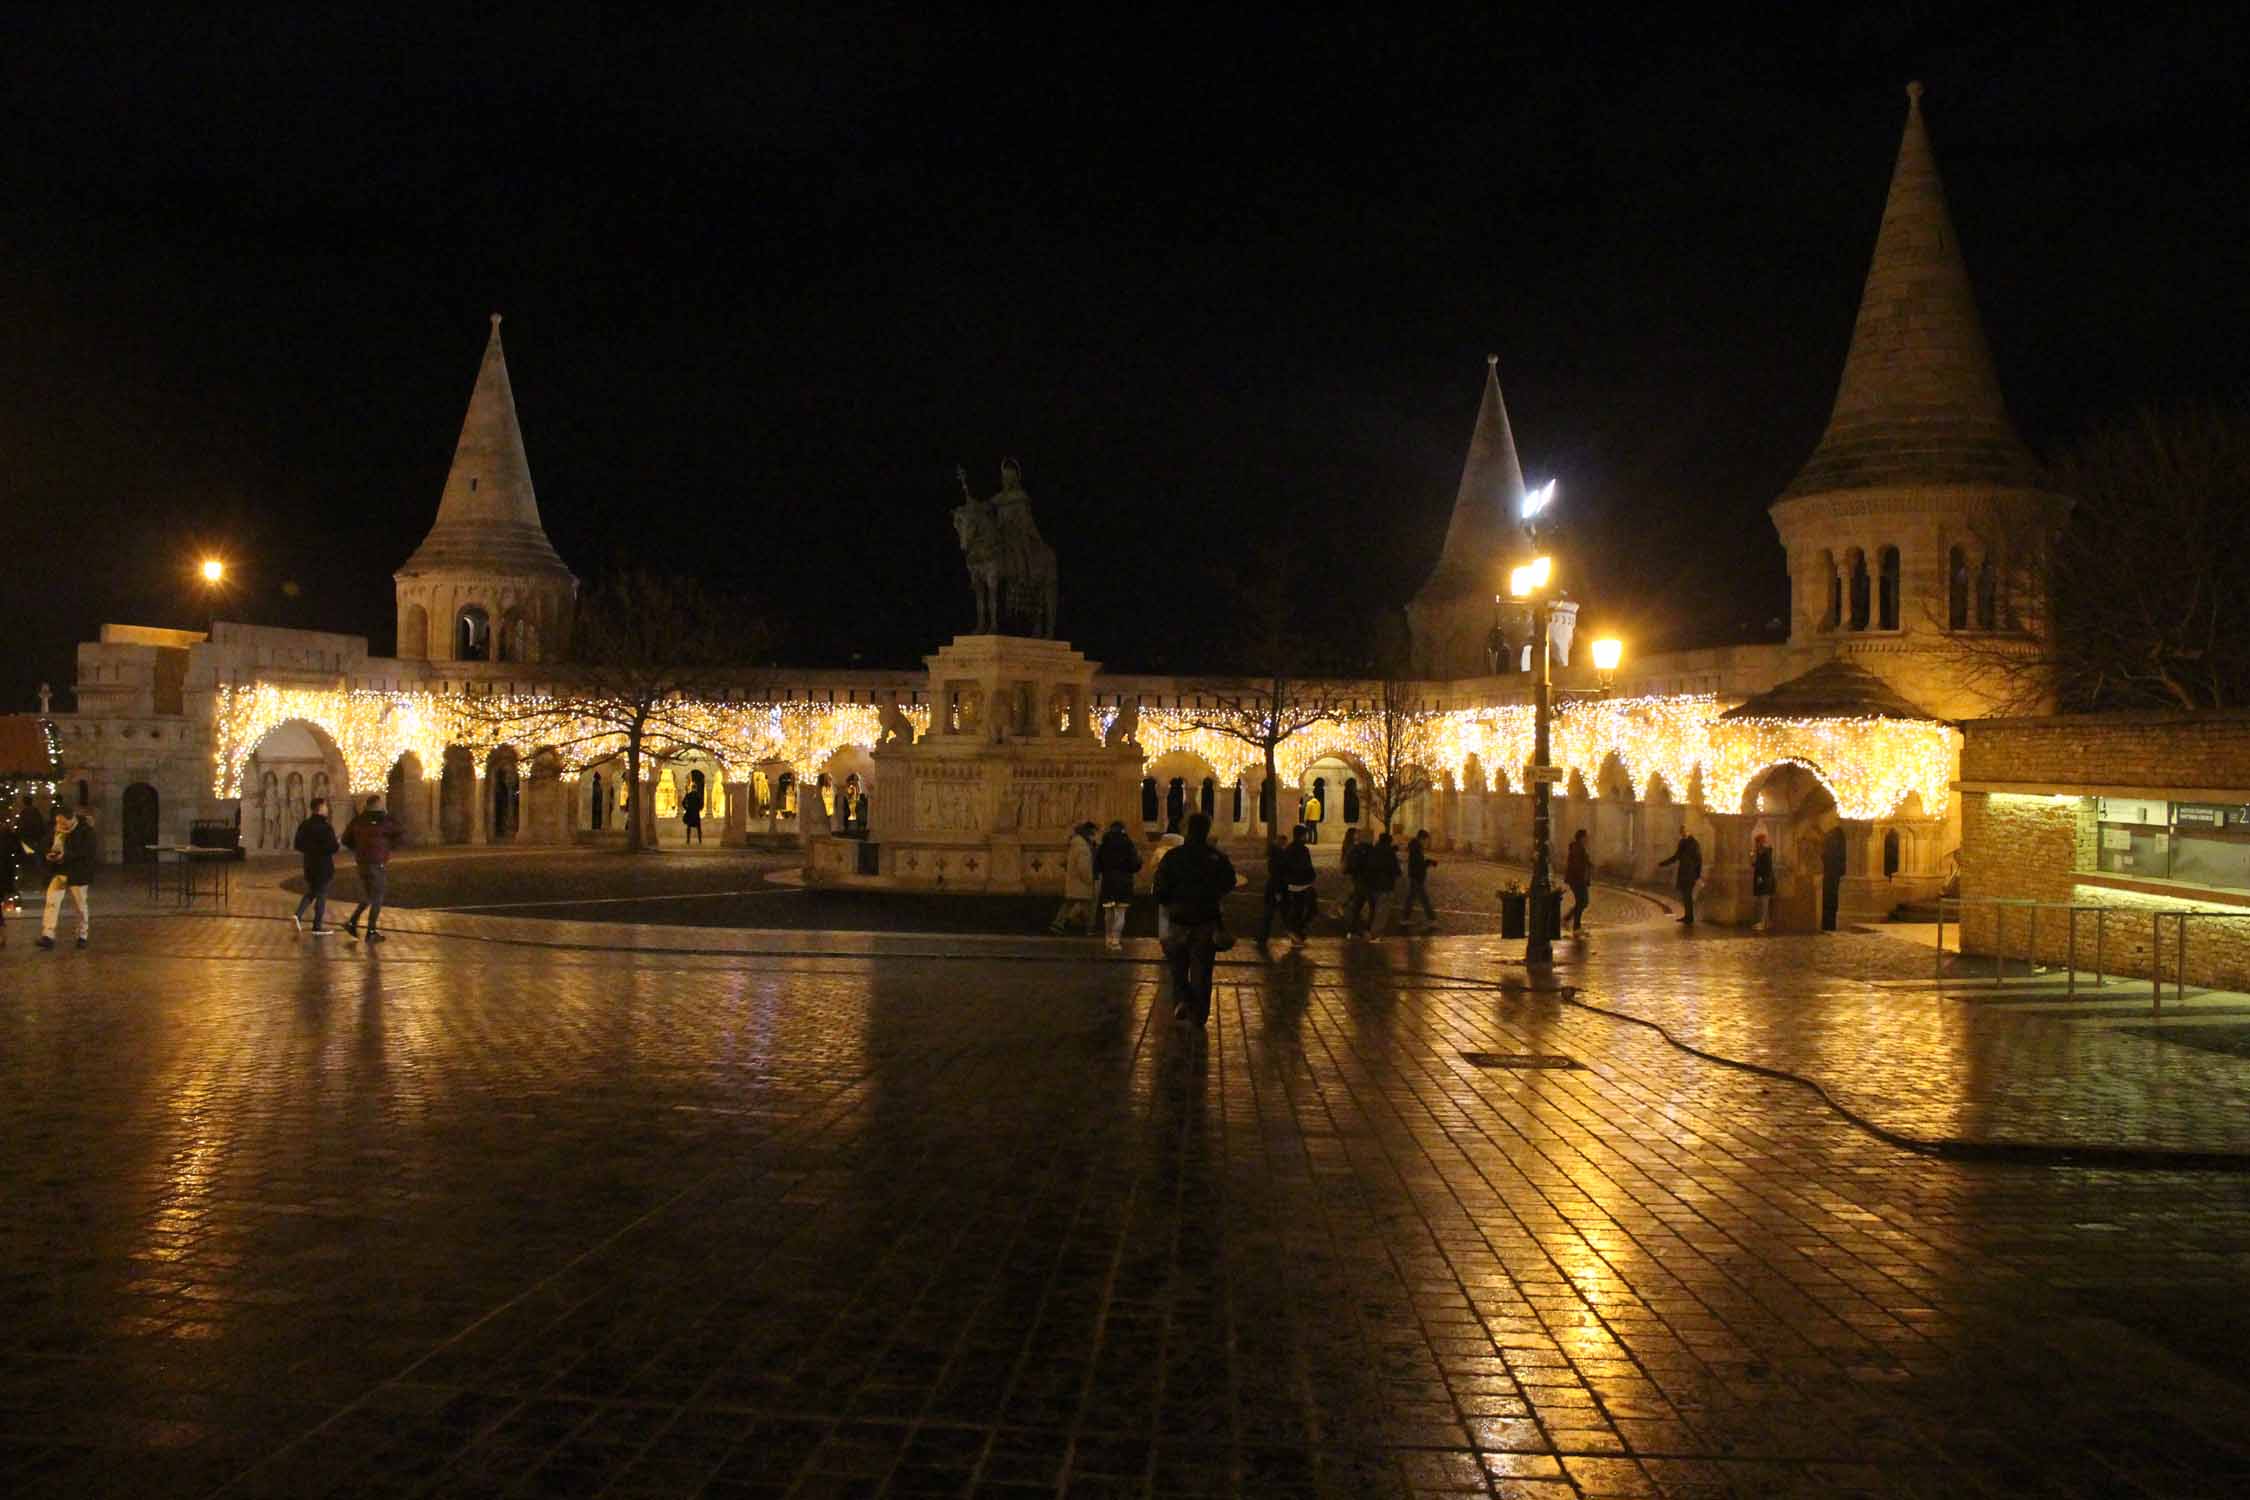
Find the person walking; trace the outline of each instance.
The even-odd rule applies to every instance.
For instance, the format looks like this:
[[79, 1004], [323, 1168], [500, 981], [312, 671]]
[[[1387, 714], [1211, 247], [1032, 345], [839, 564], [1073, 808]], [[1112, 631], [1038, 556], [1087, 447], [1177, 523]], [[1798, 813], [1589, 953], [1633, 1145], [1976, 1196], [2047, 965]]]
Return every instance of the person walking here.
[[1567, 918], [1573, 934], [1583, 936], [1583, 915], [1589, 903], [1591, 864], [1587, 832], [1582, 829], [1577, 831], [1566, 852], [1563, 875], [1564, 884], [1573, 896], [1573, 906]]
[[684, 844], [702, 844], [702, 814], [705, 798], [702, 772], [693, 772], [690, 787], [681, 799], [680, 808]]
[[1211, 817], [1198, 811], [1186, 820], [1183, 844], [1166, 854], [1157, 867], [1154, 881], [1155, 897], [1168, 916], [1168, 934], [1163, 948], [1171, 974], [1175, 1018], [1201, 1028], [1207, 1023], [1210, 1011], [1212, 976], [1223, 897], [1234, 889], [1238, 878], [1229, 858], [1209, 842]]
[[98, 844], [91, 809], [81, 807], [75, 815], [67, 810], [57, 815], [44, 866], [48, 875], [41, 931], [36, 946], [52, 950], [65, 895], [77, 908], [78, 925], [76, 948], [87, 948], [90, 934], [89, 896], [99, 858]]
[[1752, 889], [1756, 911], [1755, 931], [1761, 934], [1769, 933], [1771, 908], [1776, 886], [1773, 852], [1766, 834], [1761, 831], [1754, 836], [1754, 847], [1752, 857]]
[[1683, 831], [1674, 853], [1658, 863], [1658, 867], [1675, 866], [1675, 886], [1685, 910], [1678, 920], [1681, 924], [1693, 926], [1695, 919], [1694, 894], [1702, 873], [1703, 861], [1699, 843], [1693, 836]]
[[1262, 894], [1261, 921], [1257, 944], [1261, 951], [1269, 946], [1277, 915], [1286, 920], [1285, 908], [1288, 900], [1286, 867], [1288, 860], [1288, 846], [1277, 828], [1269, 832], [1265, 850], [1265, 876]]
[[371, 796], [348, 826], [340, 842], [354, 853], [362, 898], [344, 925], [344, 930], [356, 940], [360, 937], [358, 922], [364, 912], [367, 917], [366, 940], [371, 943], [384, 941], [378, 926], [387, 888], [387, 867], [392, 851], [405, 841], [404, 829], [384, 808], [381, 796]]
[[1095, 823], [1087, 820], [1074, 827], [1066, 845], [1064, 867], [1062, 901], [1049, 929], [1056, 935], [1065, 935], [1069, 927], [1076, 926], [1082, 936], [1091, 936], [1096, 928]]
[[1427, 889], [1428, 873], [1438, 865], [1428, 857], [1427, 849], [1431, 836], [1427, 829], [1420, 829], [1409, 842], [1407, 848], [1407, 875], [1408, 885], [1402, 919], [1411, 922], [1417, 902], [1425, 914], [1427, 930], [1434, 931], [1437, 925], [1436, 914]]
[[1123, 931], [1133, 893], [1134, 878], [1142, 864], [1142, 858], [1120, 819], [1110, 822], [1094, 855], [1094, 866], [1105, 929], [1105, 948], [1112, 950], [1121, 949]]
[[1377, 935], [1386, 914], [1390, 915], [1390, 930], [1396, 931], [1398, 918], [1393, 899], [1400, 875], [1400, 863], [1391, 832], [1386, 827], [1366, 851], [1364, 864], [1369, 895], [1368, 935]]
[[315, 797], [306, 816], [296, 830], [292, 846], [301, 854], [306, 890], [292, 917], [293, 925], [302, 932], [304, 914], [309, 906], [313, 913], [312, 933], [316, 938], [328, 936], [334, 930], [325, 925], [325, 910], [328, 891], [335, 875], [335, 858], [341, 846], [329, 816], [327, 798]]
[[1307, 938], [1316, 905], [1316, 872], [1307, 825], [1297, 824], [1282, 861], [1286, 895], [1284, 916], [1296, 944], [1301, 945]]
[[1356, 935], [1358, 914], [1366, 898], [1364, 874], [1364, 851], [1357, 826], [1347, 826], [1339, 846], [1339, 865], [1348, 882], [1348, 896], [1340, 911], [1347, 938]]

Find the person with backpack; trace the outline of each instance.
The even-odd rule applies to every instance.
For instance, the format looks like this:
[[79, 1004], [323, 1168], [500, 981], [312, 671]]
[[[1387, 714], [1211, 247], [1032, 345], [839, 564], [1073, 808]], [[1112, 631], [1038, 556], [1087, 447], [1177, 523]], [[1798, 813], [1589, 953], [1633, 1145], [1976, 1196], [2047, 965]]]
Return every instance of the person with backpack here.
[[1438, 863], [1428, 858], [1427, 848], [1431, 837], [1429, 830], [1420, 828], [1409, 842], [1407, 848], [1407, 893], [1401, 917], [1410, 922], [1418, 902], [1425, 915], [1428, 929], [1434, 931], [1437, 925], [1436, 914], [1427, 889], [1428, 874]]
[[1567, 919], [1574, 935], [1582, 935], [1583, 914], [1589, 904], [1591, 865], [1587, 831], [1581, 829], [1576, 832], [1566, 852], [1562, 881], [1573, 896], [1573, 905]]
[[1674, 853], [1658, 863], [1659, 868], [1670, 866], [1675, 868], [1675, 887], [1683, 904], [1684, 914], [1677, 920], [1682, 924], [1692, 926], [1695, 920], [1694, 894], [1702, 873], [1702, 856], [1699, 843], [1692, 835], [1683, 831]]
[[1207, 1023], [1211, 1004], [1212, 973], [1221, 927], [1221, 902], [1235, 887], [1238, 878], [1229, 858], [1209, 841], [1211, 817], [1198, 811], [1187, 818], [1183, 844], [1166, 854], [1157, 867], [1154, 882], [1155, 897], [1168, 916], [1168, 933], [1163, 947], [1171, 975], [1175, 1019], [1201, 1028]]
[[91, 808], [80, 807], [74, 816], [68, 809], [56, 814], [52, 840], [48, 845], [44, 868], [48, 877], [41, 930], [36, 946], [52, 950], [65, 897], [76, 906], [78, 919], [76, 947], [83, 950], [88, 945], [90, 932], [89, 896], [100, 856]]
[[1105, 947], [1110, 950], [1121, 950], [1123, 930], [1133, 894], [1134, 878], [1143, 863], [1141, 857], [1122, 820], [1112, 820], [1094, 854], [1094, 866], [1105, 930]]
[[1291, 840], [1284, 855], [1282, 870], [1286, 893], [1284, 915], [1295, 943], [1301, 944], [1306, 940], [1315, 911], [1316, 895], [1316, 870], [1310, 844], [1311, 834], [1307, 825], [1299, 824], [1294, 827]]
[[378, 927], [387, 885], [387, 867], [392, 851], [406, 840], [402, 826], [384, 809], [381, 796], [371, 796], [346, 830], [340, 842], [354, 852], [362, 896], [343, 928], [354, 940], [360, 937], [358, 922], [364, 912], [368, 920], [366, 939], [370, 944], [385, 940]]
[[293, 924], [301, 933], [305, 911], [310, 907], [313, 913], [313, 937], [325, 937], [335, 930], [324, 925], [327, 894], [335, 873], [335, 858], [341, 845], [329, 819], [327, 798], [314, 797], [309, 812], [296, 831], [292, 846], [301, 854], [306, 889], [292, 917]]

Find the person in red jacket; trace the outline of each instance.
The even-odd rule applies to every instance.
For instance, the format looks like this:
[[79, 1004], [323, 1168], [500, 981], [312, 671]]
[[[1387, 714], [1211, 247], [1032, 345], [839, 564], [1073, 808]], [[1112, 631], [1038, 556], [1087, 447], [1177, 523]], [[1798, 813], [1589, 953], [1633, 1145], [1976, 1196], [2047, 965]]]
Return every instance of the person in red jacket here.
[[354, 853], [362, 893], [361, 900], [344, 925], [344, 930], [356, 940], [360, 935], [358, 924], [363, 912], [368, 918], [366, 940], [371, 943], [384, 940], [378, 926], [386, 890], [388, 861], [392, 851], [406, 840], [402, 826], [384, 810], [381, 797], [373, 795], [347, 827], [341, 842]]

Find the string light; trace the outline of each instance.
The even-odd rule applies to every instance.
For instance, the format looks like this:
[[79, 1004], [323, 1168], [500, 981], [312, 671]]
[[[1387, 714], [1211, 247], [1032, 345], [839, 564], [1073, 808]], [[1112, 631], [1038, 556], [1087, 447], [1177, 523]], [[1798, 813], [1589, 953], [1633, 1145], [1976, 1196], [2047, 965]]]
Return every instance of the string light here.
[[[1611, 760], [1625, 796], [1643, 799], [1659, 780], [1673, 800], [1735, 813], [1758, 776], [1783, 763], [1804, 766], [1830, 791], [1844, 819], [1884, 819], [1918, 796], [1924, 816], [1943, 816], [1954, 766], [1951, 731], [1936, 722], [1879, 718], [1726, 720], [1722, 700], [1709, 694], [1566, 700], [1552, 724], [1550, 760], [1591, 798], [1601, 797]], [[549, 768], [568, 779], [625, 751], [624, 734], [549, 697], [302, 688], [262, 683], [219, 688], [214, 717], [214, 796], [237, 798], [248, 760], [268, 734], [293, 719], [314, 727], [334, 744], [354, 795], [381, 792], [398, 760], [411, 753], [426, 774], [441, 774], [448, 749], [467, 749], [480, 775], [491, 754], [510, 749], [526, 764], [546, 755]], [[880, 740], [882, 709], [872, 703], [690, 701], [666, 703], [643, 743], [661, 757], [708, 751], [731, 780], [746, 780], [759, 765], [784, 764], [804, 780], [816, 776], [845, 749], [871, 750]], [[1528, 704], [1409, 711], [1395, 720], [1403, 761], [1426, 766], [1439, 784], [1463, 791], [1521, 791], [1533, 750], [1533, 711]], [[1193, 710], [1143, 707], [1136, 732], [1145, 770], [1166, 756], [1189, 755], [1225, 786], [1263, 771], [1260, 747], [1199, 725]], [[1335, 757], [1366, 771], [1386, 764], [1384, 716], [1373, 708], [1344, 711], [1277, 746], [1276, 768], [1285, 785], [1299, 785], [1315, 763]], [[918, 735], [928, 730], [929, 707], [900, 707]], [[1112, 707], [1096, 714], [1105, 736], [1117, 715]]]

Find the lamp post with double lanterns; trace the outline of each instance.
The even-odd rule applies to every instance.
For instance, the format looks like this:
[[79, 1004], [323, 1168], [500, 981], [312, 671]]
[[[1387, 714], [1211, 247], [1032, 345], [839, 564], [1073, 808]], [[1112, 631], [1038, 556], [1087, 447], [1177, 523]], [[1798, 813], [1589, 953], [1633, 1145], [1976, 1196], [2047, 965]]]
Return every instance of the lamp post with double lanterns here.
[[[1559, 769], [1550, 764], [1553, 708], [1552, 653], [1557, 633], [1566, 665], [1576, 616], [1575, 603], [1564, 608], [1555, 588], [1553, 559], [1537, 554], [1530, 563], [1511, 569], [1507, 599], [1529, 613], [1531, 666], [1537, 673], [1534, 685], [1534, 744], [1529, 776], [1533, 790], [1532, 865], [1527, 917], [1525, 961], [1528, 966], [1543, 967], [1552, 965], [1555, 911], [1551, 832], [1551, 787], [1562, 779]], [[1539, 520], [1556, 494], [1556, 482], [1551, 481], [1523, 495], [1521, 524], [1535, 550], [1539, 543]], [[1593, 642], [1593, 657], [1598, 676], [1597, 692], [1608, 692], [1622, 654], [1622, 643], [1607, 638]]]

